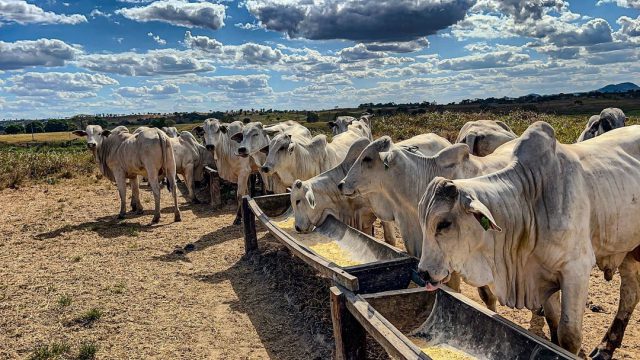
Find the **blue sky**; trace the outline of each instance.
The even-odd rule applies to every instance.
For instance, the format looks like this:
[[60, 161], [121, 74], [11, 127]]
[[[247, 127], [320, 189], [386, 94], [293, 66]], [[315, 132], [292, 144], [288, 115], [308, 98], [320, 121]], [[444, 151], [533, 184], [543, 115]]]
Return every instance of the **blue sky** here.
[[640, 0], [565, 1], [561, 0], [281, 0], [211, 1], [183, 0], [98, 0], [0, 0], [0, 119], [41, 118], [86, 114], [223, 110], [243, 108], [316, 109], [351, 106], [367, 102], [458, 101], [465, 98], [515, 96], [529, 94], [585, 91], [624, 81], [640, 82]]

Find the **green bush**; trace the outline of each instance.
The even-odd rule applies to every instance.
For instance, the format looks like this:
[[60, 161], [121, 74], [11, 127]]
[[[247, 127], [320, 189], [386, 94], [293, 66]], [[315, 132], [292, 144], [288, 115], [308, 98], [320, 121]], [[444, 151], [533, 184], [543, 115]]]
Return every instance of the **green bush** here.
[[306, 121], [309, 122], [315, 122], [319, 121], [319, 116], [317, 113], [313, 112], [307, 112], [306, 117]]
[[61, 132], [73, 130], [75, 129], [75, 126], [69, 123], [68, 121], [59, 119], [53, 119], [47, 121], [44, 128], [45, 132]]
[[6, 134], [16, 134], [25, 133], [25, 129], [23, 125], [21, 124], [9, 124], [4, 130]]
[[40, 121], [33, 121], [25, 125], [25, 132], [28, 133], [43, 133], [45, 128], [44, 124]]

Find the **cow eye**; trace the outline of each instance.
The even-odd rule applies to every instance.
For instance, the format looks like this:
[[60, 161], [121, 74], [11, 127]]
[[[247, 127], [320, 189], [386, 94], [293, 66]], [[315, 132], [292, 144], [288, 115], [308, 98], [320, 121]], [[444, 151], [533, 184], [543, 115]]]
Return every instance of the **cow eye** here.
[[373, 160], [369, 157], [365, 157], [364, 159], [363, 157], [363, 162], [368, 163], [369, 163]]
[[450, 222], [452, 221], [444, 220], [437, 224], [436, 231], [436, 233], [438, 233], [450, 227], [452, 223]]
[[285, 148], [284, 146], [280, 148], [279, 151], [283, 151], [286, 150], [286, 146]]
[[256, 132], [255, 134], [251, 135], [254, 137], [258, 135]]
[[296, 200], [296, 205], [299, 205], [301, 201], [302, 200]]

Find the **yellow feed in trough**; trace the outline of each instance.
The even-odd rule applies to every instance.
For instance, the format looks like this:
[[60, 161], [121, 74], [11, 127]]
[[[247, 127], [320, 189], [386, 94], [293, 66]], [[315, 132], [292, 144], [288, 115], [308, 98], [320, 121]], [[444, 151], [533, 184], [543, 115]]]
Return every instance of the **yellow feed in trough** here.
[[272, 222], [281, 229], [286, 230], [319, 255], [329, 260], [342, 267], [359, 265], [362, 263], [352, 259], [351, 254], [340, 246], [336, 241], [316, 233], [298, 233], [292, 232], [295, 225], [295, 217], [290, 217], [284, 220], [275, 222]]
[[422, 339], [414, 337], [410, 337], [411, 341], [415, 344], [426, 354], [434, 360], [477, 360], [477, 358], [463, 351], [450, 346], [446, 344], [440, 344], [431, 346], [426, 342]]

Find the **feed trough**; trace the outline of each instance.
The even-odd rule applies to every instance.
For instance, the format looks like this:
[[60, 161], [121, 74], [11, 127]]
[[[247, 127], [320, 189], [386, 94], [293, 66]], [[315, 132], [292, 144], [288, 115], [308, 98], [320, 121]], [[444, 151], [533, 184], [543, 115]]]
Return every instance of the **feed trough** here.
[[329, 216], [326, 221], [309, 234], [299, 234], [293, 228], [293, 220], [289, 194], [279, 194], [253, 198], [245, 197], [243, 201], [243, 216], [245, 235], [245, 249], [247, 253], [257, 249], [257, 241], [255, 223], [256, 217], [276, 239], [282, 243], [296, 256], [324, 276], [330, 278], [336, 283], [352, 291], [361, 293], [376, 292], [407, 287], [411, 280], [412, 269], [415, 267], [417, 260], [402, 252], [359, 231], [344, 224], [333, 217]]
[[344, 288], [331, 287], [331, 302], [334, 333], [336, 341], [336, 354], [338, 359], [364, 359], [366, 355], [366, 332], [372, 337], [395, 359], [497, 359], [534, 359], [541, 360], [564, 359], [577, 359], [574, 355], [543, 339], [465, 297], [445, 287], [433, 292], [428, 292], [421, 288], [406, 289], [368, 294], [356, 294]]

